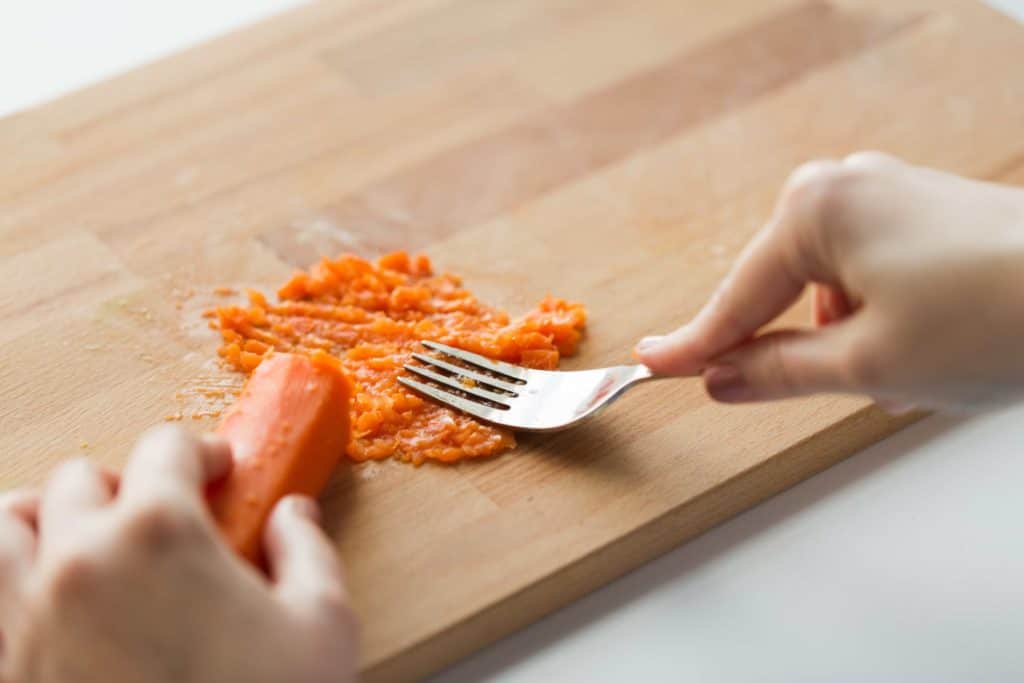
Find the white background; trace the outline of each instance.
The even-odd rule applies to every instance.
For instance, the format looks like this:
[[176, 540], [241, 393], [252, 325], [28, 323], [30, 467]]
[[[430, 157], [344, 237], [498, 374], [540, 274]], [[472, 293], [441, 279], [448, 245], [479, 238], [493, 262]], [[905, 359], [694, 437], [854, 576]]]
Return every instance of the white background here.
[[[507, 681], [1024, 681], [1024, 408], [968, 419], [930, 418], [727, 523], [607, 587], [444, 672], [437, 680], [452, 683], [485, 679]], [[296, 4], [296, 0], [180, 0], [170, 3], [117, 0], [39, 0], [17, 3], [0, 4], [0, 116], [142, 64]], [[1024, 0], [992, 2], [1024, 18]]]

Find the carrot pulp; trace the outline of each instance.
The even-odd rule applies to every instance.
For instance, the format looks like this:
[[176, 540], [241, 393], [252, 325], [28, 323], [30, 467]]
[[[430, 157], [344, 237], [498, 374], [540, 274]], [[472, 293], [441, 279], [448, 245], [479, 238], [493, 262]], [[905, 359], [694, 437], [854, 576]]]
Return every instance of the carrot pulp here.
[[422, 398], [396, 381], [422, 340], [431, 340], [465, 349], [495, 359], [534, 368], [556, 369], [562, 356], [575, 353], [587, 318], [583, 305], [548, 296], [523, 317], [512, 321], [504, 310], [481, 303], [453, 273], [434, 274], [430, 259], [395, 251], [374, 263], [353, 255], [321, 260], [306, 271], [298, 272], [279, 288], [275, 303], [258, 291], [248, 290], [248, 306], [231, 305], [214, 308], [214, 316], [223, 341], [218, 353], [235, 369], [251, 373], [275, 351], [309, 355], [319, 353], [332, 355], [355, 384], [352, 411], [353, 436], [346, 453], [355, 462], [392, 457], [419, 465], [426, 461], [450, 462], [494, 455], [516, 445], [512, 433]]

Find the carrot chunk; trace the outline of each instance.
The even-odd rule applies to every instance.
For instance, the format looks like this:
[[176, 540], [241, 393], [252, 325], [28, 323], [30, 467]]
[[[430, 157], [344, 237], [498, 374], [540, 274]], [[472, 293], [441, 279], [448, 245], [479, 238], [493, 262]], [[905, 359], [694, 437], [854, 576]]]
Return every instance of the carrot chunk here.
[[350, 441], [350, 409], [352, 386], [336, 361], [322, 353], [307, 356], [275, 352], [264, 358], [251, 375], [241, 395], [215, 431], [231, 443], [234, 465], [230, 476], [210, 491], [209, 502], [214, 517], [229, 543], [239, 554], [253, 562], [259, 562], [262, 529], [274, 505], [282, 498], [291, 494], [318, 496], [327, 483]]

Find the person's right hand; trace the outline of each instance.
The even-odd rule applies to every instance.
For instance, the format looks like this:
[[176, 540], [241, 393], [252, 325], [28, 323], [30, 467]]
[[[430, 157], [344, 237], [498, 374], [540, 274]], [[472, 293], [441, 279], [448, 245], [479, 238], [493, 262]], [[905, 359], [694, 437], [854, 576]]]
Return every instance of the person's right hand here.
[[[838, 161], [813, 162], [798, 169], [787, 182], [770, 221], [748, 246], [714, 296], [691, 322], [666, 336], [643, 339], [637, 349], [639, 358], [659, 374], [703, 373], [710, 396], [728, 402], [765, 400], [821, 392], [867, 393], [887, 405], [951, 409], [975, 408], [1024, 396], [1024, 190], [974, 181], [908, 164], [879, 153], [866, 152]], [[814, 316], [819, 329], [756, 333], [790, 306], [809, 283], [815, 283]]]

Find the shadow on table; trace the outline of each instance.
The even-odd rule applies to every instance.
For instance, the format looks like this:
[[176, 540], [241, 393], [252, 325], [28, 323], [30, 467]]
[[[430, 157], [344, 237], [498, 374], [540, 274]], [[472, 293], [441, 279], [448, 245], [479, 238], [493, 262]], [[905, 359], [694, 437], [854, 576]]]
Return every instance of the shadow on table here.
[[813, 506], [823, 499], [885, 467], [903, 454], [925, 444], [964, 423], [970, 418], [932, 416], [892, 436], [839, 464], [760, 504], [606, 586], [460, 662], [430, 679], [434, 683], [460, 683], [485, 679], [494, 676], [518, 662], [553, 646], [577, 630], [625, 606], [661, 586], [689, 573], [749, 539]]

